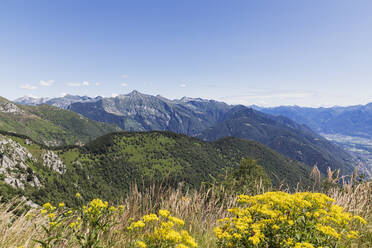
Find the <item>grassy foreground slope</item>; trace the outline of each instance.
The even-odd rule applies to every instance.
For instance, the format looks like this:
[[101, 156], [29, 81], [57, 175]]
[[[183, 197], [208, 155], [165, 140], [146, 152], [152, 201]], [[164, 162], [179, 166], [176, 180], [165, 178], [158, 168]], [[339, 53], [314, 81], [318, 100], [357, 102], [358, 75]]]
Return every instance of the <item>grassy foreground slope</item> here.
[[18, 105], [4, 98], [0, 97], [0, 130], [26, 135], [38, 142], [50, 145], [67, 145], [85, 143], [97, 137], [107, 133], [120, 130], [117, 126], [110, 124], [93, 121], [74, 112], [60, 109], [49, 105], [31, 106]]
[[[140, 192], [134, 188], [130, 191], [125, 200], [121, 201], [123, 212], [111, 212], [114, 216], [103, 215], [100, 219], [100, 223], [108, 221], [108, 234], [102, 235], [103, 231], [98, 228], [91, 228], [92, 225], [72, 229], [69, 222], [59, 222], [63, 224], [47, 236], [42, 226], [53, 221], [46, 215], [41, 214], [41, 208], [31, 209], [28, 213], [24, 213], [20, 217], [14, 216], [14, 211], [18, 210], [9, 211], [16, 203], [0, 204], [0, 247], [15, 247], [34, 248], [38, 246], [33, 240], [45, 240], [56, 234], [67, 238], [53, 247], [83, 247], [76, 242], [75, 236], [80, 235], [87, 237], [92, 229], [102, 234], [97, 237], [101, 246], [114, 248], [131, 247], [136, 238], [133, 234], [148, 234], [151, 229], [141, 229], [136, 232], [128, 233], [127, 229], [134, 220], [140, 220], [144, 214], [157, 213], [159, 209], [167, 209], [173, 215], [184, 220], [184, 227], [196, 241], [199, 247], [206, 248], [221, 248], [226, 246], [219, 244], [215, 228], [221, 224], [218, 220], [232, 215], [226, 211], [236, 205], [236, 193], [229, 191], [222, 191], [220, 187], [204, 188], [186, 192], [181, 188], [174, 189], [149, 187], [145, 192]], [[328, 245], [324, 247], [353, 248], [351, 247], [366, 248], [372, 247], [372, 181], [366, 182], [359, 182], [355, 180], [346, 184], [333, 183], [334, 178], [330, 177], [323, 181], [318, 192], [322, 192], [335, 200], [335, 204], [341, 207], [350, 214], [362, 216], [368, 223], [364, 225], [357, 224], [351, 228], [359, 232], [359, 238], [351, 241], [338, 240], [337, 245]], [[318, 232], [316, 240], [307, 238], [310, 230], [314, 233], [316, 227], [314, 222], [320, 222], [322, 218], [311, 219], [303, 224], [303, 218], [299, 218], [295, 225], [283, 224], [279, 226], [279, 235], [271, 236], [265, 233], [266, 241], [270, 240], [281, 241], [286, 240], [283, 234], [312, 243], [317, 240], [321, 241], [324, 234]], [[298, 208], [291, 208], [288, 213], [293, 213], [306, 215], [319, 208], [315, 207], [307, 211], [298, 211]], [[254, 245], [248, 242], [246, 246], [232, 246], [236, 247], [295, 247], [294, 244], [286, 246], [278, 246]], [[255, 195], [266, 191], [257, 185]], [[311, 246], [307, 244], [299, 247], [322, 247], [318, 245]], [[83, 218], [86, 224], [91, 218]], [[255, 233], [248, 232], [246, 238]], [[333, 217], [326, 221], [331, 224]], [[313, 200], [318, 200], [320, 195], [316, 196]], [[280, 193], [279, 189], [270, 189]], [[64, 208], [60, 213], [68, 211]], [[80, 198], [84, 203], [87, 199]], [[82, 215], [76, 214], [75, 219]], [[323, 213], [328, 215], [331, 211]], [[57, 206], [57, 211], [62, 209]], [[251, 225], [256, 224], [256, 219]], [[149, 224], [154, 226], [159, 223]], [[262, 211], [268, 211], [264, 207]], [[291, 227], [294, 231], [288, 231]], [[330, 237], [330, 243], [334, 240]], [[272, 221], [267, 224], [273, 225]], [[300, 200], [294, 202], [304, 202]]]
[[[31, 154], [33, 158], [23, 161], [27, 168], [20, 168], [14, 167], [14, 173], [8, 177], [16, 181], [17, 176], [25, 175], [24, 189], [10, 186], [6, 184], [5, 177], [0, 175], [0, 194], [9, 196], [16, 194], [25, 195], [37, 203], [61, 201], [73, 204], [75, 192], [80, 192], [86, 200], [98, 197], [108, 200], [124, 198], [133, 183], [144, 186], [165, 180], [168, 184], [176, 186], [180, 182], [184, 182], [187, 187], [198, 188], [202, 182], [210, 182], [215, 178], [224, 173], [226, 168], [237, 166], [242, 157], [248, 157], [257, 159], [259, 164], [263, 166], [274, 184], [279, 184], [278, 177], [291, 186], [295, 186], [297, 182], [302, 181], [308, 183], [309, 168], [299, 162], [295, 162], [256, 142], [233, 138], [227, 138], [214, 142], [207, 142], [174, 133], [153, 131], [149, 132], [113, 133], [102, 136], [83, 147], [72, 147], [53, 150], [54, 156], [48, 155], [46, 163], [44, 155], [51, 152], [39, 144], [26, 142], [22, 137], [5, 137], [6, 140], [10, 138]], [[41, 186], [31, 186], [28, 182], [34, 180], [34, 175], [38, 178]], [[4, 151], [3, 156], [12, 157]]]

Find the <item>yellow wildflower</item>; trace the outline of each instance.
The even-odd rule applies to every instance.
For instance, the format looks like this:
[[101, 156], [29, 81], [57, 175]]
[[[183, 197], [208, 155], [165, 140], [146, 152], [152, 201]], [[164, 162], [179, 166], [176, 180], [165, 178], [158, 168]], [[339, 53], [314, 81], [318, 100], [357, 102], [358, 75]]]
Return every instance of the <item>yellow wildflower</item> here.
[[146, 243], [145, 243], [142, 241], [137, 241], [136, 244], [139, 248], [146, 248], [147, 247]]
[[159, 215], [162, 217], [167, 218], [170, 214], [171, 213], [167, 210], [159, 210]]
[[143, 216], [143, 220], [145, 223], [148, 222], [158, 221], [159, 219], [157, 215], [155, 214], [151, 214]]
[[183, 226], [184, 225], [184, 221], [178, 218], [171, 216], [169, 216], [169, 220], [173, 222], [178, 225]]
[[48, 218], [51, 219], [55, 218], [56, 216], [56, 214], [54, 213], [50, 213], [49, 215], [48, 213]]
[[353, 216], [353, 218], [357, 220], [361, 223], [365, 225], [366, 223], [367, 225], [367, 221], [361, 217], [357, 215]]
[[43, 206], [43, 208], [49, 211], [53, 210], [56, 208], [50, 203], [45, 203]]
[[311, 244], [307, 242], [304, 242], [300, 243], [296, 243], [295, 247], [293, 248], [313, 248], [315, 247]]

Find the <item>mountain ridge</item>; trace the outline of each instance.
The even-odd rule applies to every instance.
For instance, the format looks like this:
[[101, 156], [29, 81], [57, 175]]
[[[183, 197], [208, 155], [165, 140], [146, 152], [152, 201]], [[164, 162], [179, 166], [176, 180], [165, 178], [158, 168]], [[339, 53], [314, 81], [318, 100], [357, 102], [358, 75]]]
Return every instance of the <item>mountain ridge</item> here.
[[[227, 136], [234, 136], [240, 138], [246, 138], [258, 141], [293, 159], [303, 162], [312, 167], [317, 163], [323, 173], [329, 166], [334, 169], [341, 168], [342, 172], [349, 173], [354, 169], [352, 165], [356, 163], [351, 156], [330, 142], [316, 134], [306, 126], [298, 124], [283, 117], [265, 114], [260, 112], [254, 112], [244, 105], [229, 105], [225, 103], [207, 99], [185, 97], [173, 100], [158, 96], [143, 94], [137, 91], [133, 91], [128, 94], [123, 94], [116, 97], [102, 98], [92, 101], [80, 101], [69, 104], [68, 109], [78, 113], [92, 120], [116, 124], [122, 129], [128, 131], [149, 131], [153, 130], [168, 131], [199, 137], [208, 140], [217, 140], [213, 135], [206, 134], [210, 128], [218, 137]], [[233, 123], [234, 128], [239, 128], [246, 133], [226, 130], [222, 123]], [[270, 130], [261, 128], [260, 119], [270, 126]], [[239, 125], [243, 123], [254, 125], [254, 129]], [[256, 119], [253, 123], [244, 122], [246, 118]], [[233, 114], [242, 115], [235, 118]], [[277, 133], [272, 131], [277, 129]]]
[[106, 133], [112, 132], [120, 130], [117, 126], [111, 124], [96, 122], [71, 111], [44, 104], [36, 106], [27, 106], [14, 103], [4, 98], [0, 98], [0, 130], [26, 135], [41, 143], [49, 145], [81, 144]]

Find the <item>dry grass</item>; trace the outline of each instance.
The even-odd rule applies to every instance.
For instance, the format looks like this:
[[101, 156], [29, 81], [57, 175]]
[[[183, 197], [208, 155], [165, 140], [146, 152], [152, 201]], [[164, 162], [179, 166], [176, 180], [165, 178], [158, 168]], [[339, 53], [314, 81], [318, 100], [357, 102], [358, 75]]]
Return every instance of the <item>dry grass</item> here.
[[[202, 187], [198, 190], [194, 191], [184, 191], [181, 184], [177, 189], [153, 186], [149, 188], [144, 192], [140, 192], [135, 185], [133, 186], [131, 192], [123, 202], [125, 210], [121, 218], [119, 226], [115, 226], [115, 230], [119, 232], [118, 242], [114, 247], [126, 247], [126, 237], [123, 231], [127, 225], [130, 217], [137, 219], [146, 214], [155, 212], [159, 209], [169, 209], [173, 215], [185, 220], [187, 228], [191, 235], [195, 237], [200, 247], [211, 248], [215, 248], [216, 240], [213, 233], [213, 229], [218, 218], [223, 218], [226, 214], [226, 210], [235, 204], [236, 200], [236, 196], [222, 187], [215, 186], [210, 188]], [[334, 172], [330, 171], [325, 183], [318, 180], [321, 185], [314, 185], [314, 191], [321, 191], [326, 194], [335, 199], [337, 203], [351, 213], [359, 215], [367, 219], [370, 226], [372, 223], [372, 208], [371, 204], [372, 196], [372, 182], [356, 183], [355, 176], [341, 186], [337, 183], [344, 179], [336, 177]], [[42, 230], [40, 226], [44, 218], [38, 214], [32, 224], [22, 215], [16, 218], [15, 211], [21, 208], [21, 203], [14, 202], [0, 205], [0, 247], [9, 248], [22, 246], [27, 247], [38, 247], [32, 240], [40, 238], [43, 234]], [[372, 247], [372, 230], [361, 230], [363, 235], [356, 247]], [[258, 183], [256, 193], [262, 193], [266, 190]], [[322, 190], [322, 184], [331, 185]]]
[[[16, 200], [6, 204], [0, 204], [0, 247], [17, 247], [23, 245], [26, 247], [33, 247], [32, 237], [37, 237], [41, 233], [39, 229], [34, 226], [31, 222], [27, 221], [24, 215], [18, 217], [15, 213], [23, 208], [23, 202]], [[36, 225], [43, 221], [43, 218], [39, 218], [34, 220]]]

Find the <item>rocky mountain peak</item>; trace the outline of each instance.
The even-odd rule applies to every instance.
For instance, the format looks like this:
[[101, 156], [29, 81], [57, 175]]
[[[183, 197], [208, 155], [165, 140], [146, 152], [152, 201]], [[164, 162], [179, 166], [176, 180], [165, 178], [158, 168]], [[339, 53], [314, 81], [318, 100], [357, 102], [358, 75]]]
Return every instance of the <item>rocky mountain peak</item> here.
[[139, 91], [135, 90], [134, 90], [127, 95], [131, 96], [142, 95]]

